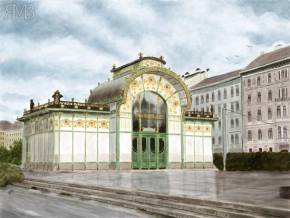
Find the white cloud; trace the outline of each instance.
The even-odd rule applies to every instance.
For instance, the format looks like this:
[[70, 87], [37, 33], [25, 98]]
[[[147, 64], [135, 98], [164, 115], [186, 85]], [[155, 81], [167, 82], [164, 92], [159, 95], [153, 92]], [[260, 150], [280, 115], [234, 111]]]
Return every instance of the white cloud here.
[[[213, 75], [244, 67], [263, 50], [267, 50], [274, 42], [280, 40], [289, 43], [290, 29], [290, 21], [272, 12], [267, 12], [256, 14], [251, 6], [242, 5], [237, 1], [213, 1], [209, 0], [199, 1], [115, 1], [97, 1], [89, 6], [85, 6], [86, 1], [59, 1], [43, 0], [38, 3], [36, 20], [31, 21], [31, 29], [12, 28], [8, 31], [0, 32], [0, 52], [0, 85], [1, 93], [7, 92], [24, 95], [28, 98], [15, 102], [5, 98], [5, 104], [10, 106], [11, 110], [1, 114], [0, 119], [14, 119], [18, 110], [28, 104], [28, 100], [32, 98], [42, 102], [47, 100], [55, 89], [59, 89], [68, 97], [75, 97], [81, 101], [88, 96], [89, 90], [95, 87], [98, 81], [102, 81], [111, 75], [109, 71], [113, 63], [120, 65], [137, 57], [137, 53], [141, 51], [146, 55], [164, 56], [169, 66], [179, 74], [197, 67], [211, 68], [210, 74]], [[3, 66], [7, 62], [12, 62], [19, 59], [29, 66], [33, 66], [30, 71], [22, 71], [28, 75], [21, 75], [22, 70], [21, 66], [12, 68], [19, 72], [7, 75]], [[256, 7], [264, 7], [262, 3]], [[11, 25], [15, 25], [12, 21]]]

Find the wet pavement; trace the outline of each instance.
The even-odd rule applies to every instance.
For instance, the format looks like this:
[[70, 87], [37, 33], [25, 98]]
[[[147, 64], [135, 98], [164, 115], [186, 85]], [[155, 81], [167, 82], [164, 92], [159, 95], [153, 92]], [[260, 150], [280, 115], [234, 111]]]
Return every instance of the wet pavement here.
[[29, 172], [24, 173], [26, 177], [44, 179], [54, 181], [82, 184], [125, 189], [130, 190], [137, 190], [153, 192], [172, 195], [184, 196], [207, 199], [240, 202], [259, 205], [277, 207], [290, 209], [290, 200], [283, 199], [279, 198], [279, 186], [290, 186], [290, 172], [220, 172], [213, 170], [177, 170], [135, 171], [131, 171], [90, 171], [68, 172], [35, 173]]
[[32, 190], [28, 190], [20, 188], [13, 187], [9, 187], [5, 189], [0, 189], [0, 218], [35, 218], [39, 217], [46, 218], [77, 218], [81, 217], [90, 218], [95, 218], [102, 217], [100, 218], [113, 217], [119, 218], [148, 217], [153, 217], [146, 214], [140, 213], [133, 210], [128, 210], [110, 205], [106, 205], [93, 201], [81, 201], [75, 198], [69, 197], [63, 197], [50, 193], [42, 193], [38, 191]]

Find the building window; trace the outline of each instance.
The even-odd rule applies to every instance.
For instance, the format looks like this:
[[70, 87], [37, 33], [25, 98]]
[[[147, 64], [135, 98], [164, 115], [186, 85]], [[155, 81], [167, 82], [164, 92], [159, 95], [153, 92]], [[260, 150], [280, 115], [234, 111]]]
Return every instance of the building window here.
[[261, 103], [261, 92], [258, 92], [257, 95], [257, 102], [260, 103]]
[[258, 133], [258, 140], [262, 140], [262, 132], [259, 128]]
[[262, 152], [262, 148], [259, 148], [259, 152]]
[[196, 105], [199, 105], [199, 97], [196, 97]]
[[231, 128], [234, 128], [234, 121], [235, 120], [231, 119]]
[[260, 86], [261, 84], [261, 77], [259, 75], [257, 78], [257, 86]]
[[277, 106], [277, 118], [281, 118], [281, 107], [279, 106]]
[[201, 99], [201, 104], [205, 103], [204, 102], [204, 96], [202, 94]]
[[273, 151], [272, 147], [269, 147], [269, 152], [272, 152]]
[[270, 89], [268, 92], [268, 101], [272, 101], [272, 91]]
[[227, 91], [228, 90], [224, 89], [224, 99], [227, 99]]
[[248, 122], [251, 122], [252, 120], [252, 115], [250, 111], [248, 113]]
[[236, 126], [238, 129], [239, 125], [239, 119], [237, 118], [235, 120]]
[[231, 97], [234, 97], [234, 87], [231, 87]]
[[260, 121], [262, 120], [262, 114], [261, 109], [258, 109], [257, 114], [257, 120]]
[[215, 137], [212, 137], [212, 144], [215, 145]]
[[283, 107], [283, 117], [287, 117], [287, 112], [285, 104]]
[[218, 113], [221, 114], [221, 105], [218, 105]]
[[209, 100], [209, 94], [206, 94], [206, 101], [208, 104]]
[[271, 73], [268, 73], [268, 83], [271, 83], [272, 82], [272, 78]]
[[239, 96], [239, 86], [236, 86], [236, 96]]
[[227, 109], [227, 104], [225, 102], [223, 105], [223, 109]]
[[282, 129], [279, 125], [278, 127], [278, 139], [281, 139], [282, 137]]
[[218, 121], [218, 126], [220, 130], [221, 128], [221, 121]]
[[235, 144], [239, 144], [239, 135], [237, 133], [235, 136]]
[[251, 87], [251, 79], [248, 79], [247, 82], [248, 89], [249, 88]]
[[218, 94], [218, 100], [221, 100], [221, 93], [219, 89]]
[[272, 128], [269, 128], [268, 131], [268, 139], [273, 139], [273, 132]]
[[251, 130], [248, 130], [248, 141], [252, 141], [252, 134]]
[[239, 103], [240, 102], [236, 102], [236, 111], [239, 111], [240, 110]]
[[287, 134], [288, 136], [287, 131], [287, 127], [283, 127], [283, 138], [286, 139], [287, 139]]
[[213, 91], [212, 93], [212, 102], [216, 101], [215, 100], [215, 95]]
[[234, 109], [234, 102], [231, 102], [231, 110], [233, 113]]
[[221, 145], [221, 136], [219, 136], [218, 139], [218, 144]]
[[272, 112], [271, 108], [268, 108], [268, 119], [271, 120], [272, 118]]
[[252, 148], [249, 148], [249, 152], [252, 153]]
[[247, 102], [249, 106], [251, 103], [251, 95], [248, 95]]
[[234, 135], [231, 135], [231, 144], [234, 144]]

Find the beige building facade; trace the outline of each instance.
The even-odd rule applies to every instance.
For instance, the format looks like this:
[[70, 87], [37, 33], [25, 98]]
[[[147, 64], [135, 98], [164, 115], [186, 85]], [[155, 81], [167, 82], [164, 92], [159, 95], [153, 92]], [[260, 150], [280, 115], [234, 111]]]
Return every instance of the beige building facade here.
[[243, 96], [242, 94], [243, 118], [243, 140], [245, 144], [244, 151], [248, 152], [267, 151], [273, 152], [288, 151], [290, 142], [289, 138], [290, 120], [289, 112], [290, 104], [290, 46], [286, 47], [280, 48], [270, 52], [262, 54], [250, 63], [241, 73]]
[[0, 145], [5, 146], [7, 148], [8, 148], [16, 141], [22, 140], [22, 135], [23, 129], [13, 129], [11, 130], [1, 130], [0, 133]]

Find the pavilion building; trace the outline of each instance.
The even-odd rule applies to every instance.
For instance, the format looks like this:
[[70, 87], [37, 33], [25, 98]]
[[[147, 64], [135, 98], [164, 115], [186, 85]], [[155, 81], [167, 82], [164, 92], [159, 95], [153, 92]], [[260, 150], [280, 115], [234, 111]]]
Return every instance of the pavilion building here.
[[138, 59], [119, 67], [113, 66], [112, 71], [113, 79], [97, 86], [94, 90], [91, 90], [88, 100], [83, 103], [73, 101], [63, 101], [60, 92], [56, 91], [53, 96], [53, 100], [45, 104], [35, 106], [32, 99], [30, 106], [19, 120], [24, 122], [23, 149], [23, 166], [28, 169], [49, 170], [77, 170], [100, 169], [154, 169], [177, 168], [205, 168], [212, 167], [212, 124], [215, 120], [212, 111], [189, 111], [192, 105], [191, 94], [182, 79], [176, 73], [165, 67], [166, 61], [161, 57], [143, 57], [141, 53]]

